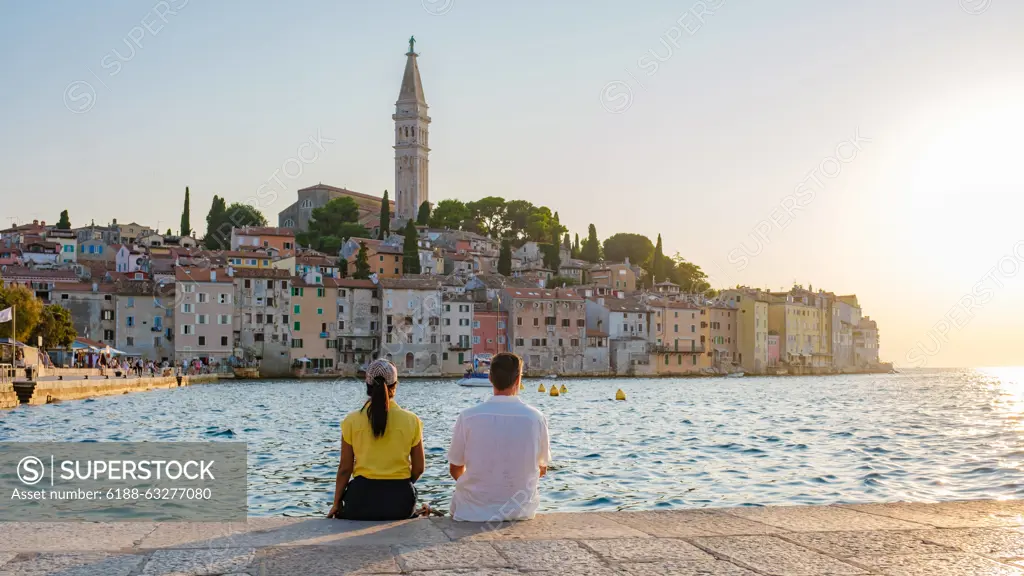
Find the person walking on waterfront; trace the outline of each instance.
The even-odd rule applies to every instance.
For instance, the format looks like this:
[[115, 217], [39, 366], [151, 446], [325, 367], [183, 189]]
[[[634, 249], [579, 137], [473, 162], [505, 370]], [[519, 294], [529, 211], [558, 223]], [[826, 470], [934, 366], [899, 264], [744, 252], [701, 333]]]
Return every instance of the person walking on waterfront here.
[[540, 411], [526, 404], [518, 397], [523, 365], [521, 357], [510, 353], [500, 353], [494, 356], [490, 366], [489, 378], [493, 388], [493, 396], [486, 401], [463, 411], [456, 421], [448, 457], [451, 477], [457, 481], [452, 501], [452, 514], [455, 521], [490, 522], [533, 519], [539, 504], [539, 479], [545, 475], [551, 459], [547, 421]]
[[416, 415], [400, 407], [394, 400], [398, 383], [397, 369], [390, 361], [375, 360], [366, 370], [366, 385], [369, 398], [362, 408], [347, 415], [342, 423], [341, 456], [337, 474], [334, 503], [327, 517], [354, 520], [395, 520], [411, 518], [415, 513], [417, 494], [414, 484], [424, 472], [425, 460], [422, 439], [422, 423]]

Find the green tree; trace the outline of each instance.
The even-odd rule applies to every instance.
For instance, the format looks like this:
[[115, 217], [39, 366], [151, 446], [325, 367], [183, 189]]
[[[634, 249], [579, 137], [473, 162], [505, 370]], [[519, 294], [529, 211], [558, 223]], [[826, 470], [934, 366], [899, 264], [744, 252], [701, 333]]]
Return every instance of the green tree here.
[[336, 254], [347, 239], [353, 237], [365, 237], [367, 233], [366, 229], [358, 223], [359, 209], [355, 201], [350, 197], [342, 197], [331, 200], [324, 206], [313, 210], [309, 224], [308, 231], [297, 234], [297, 241], [303, 245], [324, 253]]
[[355, 271], [352, 278], [364, 280], [369, 279], [371, 272], [368, 260], [368, 251], [365, 242], [361, 241], [359, 250], [356, 257], [355, 264]]
[[[17, 332], [15, 339], [22, 342], [27, 341], [36, 329], [41, 317], [43, 306], [42, 301], [27, 287], [23, 285], [13, 285], [15, 286], [0, 287], [0, 311], [15, 306], [15, 321]], [[11, 337], [12, 322], [0, 324], [0, 337]]]
[[570, 237], [567, 231], [564, 235], [562, 242], [562, 248], [572, 253], [572, 245]]
[[73, 324], [69, 310], [57, 304], [53, 304], [43, 307], [40, 316], [40, 320], [32, 337], [42, 337], [43, 349], [68, 349], [78, 336]]
[[69, 214], [67, 210], [63, 210], [60, 214], [60, 217], [56, 227], [61, 230], [71, 230], [71, 223], [69, 218]]
[[663, 246], [661, 235], [659, 233], [651, 264], [651, 270], [652, 282], [655, 283], [663, 281], [666, 277], [665, 272]]
[[403, 274], [421, 274], [421, 269], [419, 257], [418, 232], [415, 223], [410, 220], [403, 231], [404, 240], [403, 243]]
[[679, 285], [682, 292], [687, 293], [704, 293], [710, 296], [715, 294], [707, 280], [707, 276], [698, 265], [688, 262], [677, 253], [672, 259], [674, 263], [674, 267], [672, 275], [670, 278], [673, 282]]
[[450, 199], [440, 201], [434, 208], [429, 219], [429, 225], [434, 228], [457, 230], [463, 229], [464, 224], [471, 219], [471, 214], [469, 209], [466, 204], [458, 200]]
[[[531, 223], [531, 216], [535, 216], [536, 207], [530, 202], [523, 200], [513, 200], [505, 203], [502, 230], [502, 235], [516, 241], [526, 240], [529, 236], [528, 228]], [[537, 236], [542, 237], [544, 232], [537, 224], [543, 225], [543, 220], [534, 217], [534, 231], [538, 232]], [[537, 241], [544, 241], [543, 238]]]
[[233, 228], [241, 228], [249, 226], [264, 226], [268, 224], [266, 217], [252, 205], [243, 203], [234, 203], [229, 206], [225, 206], [225, 200], [215, 195], [210, 211], [206, 217], [207, 227], [206, 234], [202, 240], [202, 245], [209, 250], [228, 250], [231, 246], [231, 233]]
[[544, 267], [555, 272], [557, 274], [561, 264], [558, 244], [542, 243], [543, 244], [538, 244], [543, 256]]
[[424, 201], [420, 206], [418, 210], [417, 221], [416, 220], [417, 225], [423, 226], [427, 226], [429, 224], [431, 209], [431, 207], [428, 201]]
[[390, 213], [390, 204], [388, 192], [389, 191], [385, 190], [383, 196], [381, 204], [379, 222], [379, 239], [386, 239], [390, 232], [390, 222], [391, 218]]
[[595, 226], [591, 223], [588, 228], [588, 237], [581, 247], [580, 254], [580, 258], [586, 261], [593, 263], [600, 261], [601, 257], [601, 245], [598, 239]]
[[[473, 202], [464, 204], [468, 210], [466, 221], [474, 222], [479, 232], [495, 239], [503, 238], [507, 230], [507, 208], [505, 200], [500, 197], [489, 196]], [[438, 207], [435, 212], [440, 208], [440, 202]]]
[[628, 257], [631, 263], [644, 266], [648, 264], [654, 251], [654, 246], [648, 237], [639, 234], [625, 233], [617, 233], [606, 239], [603, 244], [605, 260], [622, 262]]
[[344, 278], [348, 277], [348, 266], [349, 262], [344, 259], [339, 259], [338, 264], [339, 272], [341, 277]]
[[575, 259], [580, 258], [580, 254], [581, 250], [579, 236], [577, 232], [574, 236], [574, 241], [571, 252], [571, 257]]
[[181, 216], [180, 227], [180, 235], [184, 237], [192, 235], [192, 230], [190, 226], [190, 194], [189, 187], [186, 187], [183, 211]]
[[511, 276], [512, 271], [511, 242], [507, 238], [501, 241], [501, 247], [498, 262], [498, 273], [506, 276]]
[[168, 236], [172, 236], [173, 234], [171, 229], [169, 228], [168, 228], [165, 235]]

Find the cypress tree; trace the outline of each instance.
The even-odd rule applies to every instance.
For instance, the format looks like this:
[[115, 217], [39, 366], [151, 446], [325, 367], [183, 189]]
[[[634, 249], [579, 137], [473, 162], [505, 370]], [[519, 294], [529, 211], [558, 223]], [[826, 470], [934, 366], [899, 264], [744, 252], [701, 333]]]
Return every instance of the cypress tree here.
[[180, 223], [180, 234], [182, 237], [191, 236], [192, 230], [190, 226], [190, 192], [188, 187], [186, 187], [184, 205]]
[[368, 251], [365, 242], [360, 242], [360, 247], [356, 257], [354, 274], [352, 278], [365, 280], [370, 278], [371, 273], [368, 261]]
[[417, 220], [417, 225], [424, 226], [428, 225], [429, 220], [431, 211], [430, 205], [428, 201], [424, 201], [420, 206], [418, 211]]
[[597, 237], [596, 229], [595, 225], [590, 224], [588, 230], [588, 237], [582, 246], [580, 255], [581, 259], [594, 263], [598, 262], [601, 256], [600, 251], [600, 243]]
[[511, 276], [512, 269], [511, 246], [510, 240], [506, 239], [501, 242], [501, 248], [498, 261], [498, 273], [506, 276]]
[[579, 237], [578, 233], [575, 233], [575, 237], [574, 242], [571, 249], [571, 254], [572, 258], [580, 258], [580, 250], [581, 252]]
[[379, 239], [385, 239], [390, 232], [390, 209], [388, 192], [386, 189], [383, 195], [380, 213], [380, 221], [379, 226], [380, 228]]
[[658, 236], [652, 263], [651, 268], [651, 274], [654, 283], [665, 280], [664, 267], [664, 259], [662, 239], [660, 233]]
[[403, 232], [404, 237], [403, 252], [403, 273], [408, 274], [421, 274], [421, 269], [419, 257], [418, 236], [418, 232], [413, 221], [409, 220]]
[[67, 210], [63, 210], [60, 214], [59, 220], [57, 224], [57, 229], [64, 230], [71, 230], [71, 225], [69, 217], [69, 214]]

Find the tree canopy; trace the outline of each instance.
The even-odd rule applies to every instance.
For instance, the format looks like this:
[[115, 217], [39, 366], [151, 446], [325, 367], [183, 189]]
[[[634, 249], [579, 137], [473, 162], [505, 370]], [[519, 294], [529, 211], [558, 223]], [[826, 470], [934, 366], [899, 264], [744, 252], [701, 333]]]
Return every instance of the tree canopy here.
[[425, 226], [429, 224], [430, 215], [431, 211], [431, 207], [428, 201], [425, 201], [419, 206], [416, 224], [421, 226]]
[[351, 197], [340, 197], [329, 201], [325, 206], [313, 209], [308, 231], [297, 234], [297, 242], [315, 250], [326, 253], [335, 254], [339, 252], [341, 245], [350, 237], [363, 237], [367, 236], [367, 229], [358, 223], [359, 215], [359, 207]]
[[390, 232], [390, 203], [387, 189], [385, 190], [382, 199], [379, 220], [379, 239], [386, 239]]
[[267, 226], [267, 219], [259, 210], [248, 204], [234, 203], [227, 207], [225, 199], [215, 195], [206, 218], [207, 230], [202, 242], [203, 246], [210, 250], [228, 250], [231, 246], [231, 228], [239, 228], [247, 226]]
[[414, 222], [410, 220], [403, 231], [403, 274], [421, 274], [421, 267], [419, 258], [418, 231]]
[[430, 216], [429, 225], [434, 228], [442, 228], [446, 229], [459, 230], [463, 229], [470, 217], [470, 212], [465, 203], [458, 200], [447, 199], [439, 202], [435, 207]]
[[184, 204], [180, 224], [180, 236], [190, 236], [192, 232], [190, 224], [190, 195], [189, 188], [186, 186]]
[[353, 278], [364, 280], [370, 279], [371, 271], [368, 260], [368, 249], [365, 242], [360, 242], [360, 247], [357, 253], [354, 269]]
[[590, 224], [588, 228], [588, 237], [584, 242], [580, 250], [580, 258], [591, 263], [597, 263], [601, 258], [601, 245], [596, 232], [596, 228], [594, 224]]
[[617, 233], [606, 239], [603, 244], [604, 258], [610, 261], [621, 262], [628, 258], [632, 264], [645, 265], [650, 261], [655, 248], [650, 239], [643, 235], [631, 233]]
[[512, 269], [511, 246], [511, 242], [506, 239], [501, 242], [501, 247], [498, 262], [498, 273], [506, 276], [511, 276]]
[[60, 218], [56, 225], [57, 229], [64, 230], [71, 230], [71, 222], [70, 222], [68, 210], [63, 210], [60, 214]]
[[[43, 307], [42, 303], [28, 287], [20, 285], [0, 287], [0, 311], [15, 306], [15, 320], [17, 332], [15, 339], [21, 342], [26, 342], [35, 331], [40, 321]], [[0, 335], [11, 338], [12, 322], [0, 324]]]
[[57, 304], [51, 304], [42, 308], [38, 325], [33, 333], [33, 337], [42, 337], [43, 349], [66, 349], [70, 347], [78, 335], [73, 325], [72, 318], [69, 310]]

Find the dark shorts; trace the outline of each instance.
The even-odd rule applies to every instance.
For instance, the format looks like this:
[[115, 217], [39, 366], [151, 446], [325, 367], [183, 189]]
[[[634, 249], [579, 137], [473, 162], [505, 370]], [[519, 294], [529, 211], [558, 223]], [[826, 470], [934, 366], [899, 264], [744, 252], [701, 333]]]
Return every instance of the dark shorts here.
[[358, 476], [350, 481], [342, 498], [343, 506], [341, 518], [349, 520], [385, 521], [407, 519], [412, 517], [416, 507], [417, 493], [411, 480], [376, 480]]

